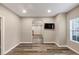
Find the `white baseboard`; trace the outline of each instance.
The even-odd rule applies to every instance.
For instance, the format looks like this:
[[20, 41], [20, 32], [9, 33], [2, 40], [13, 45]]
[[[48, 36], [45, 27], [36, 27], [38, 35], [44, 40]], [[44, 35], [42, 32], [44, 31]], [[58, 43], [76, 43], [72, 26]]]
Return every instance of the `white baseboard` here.
[[[22, 43], [34, 43], [32, 42], [19, 42]], [[43, 42], [46, 43], [56, 43], [54, 42]]]
[[3, 53], [4, 55], [11, 51], [13, 49], [21, 43], [18, 43], [15, 45], [7, 51]]
[[79, 52], [76, 50], [68, 46], [68, 48], [78, 54], [79, 54]]
[[43, 42], [46, 43], [56, 43], [54, 42]]
[[[54, 43], [59, 47], [66, 47], [78, 54], [79, 54], [79, 52], [76, 50], [66, 45], [59, 45], [58, 43], [54, 42], [43, 42], [46, 43]], [[3, 53], [4, 55], [11, 51], [13, 49], [21, 43], [33, 43], [31, 42], [22, 42], [18, 43], [7, 51]]]
[[[79, 52], [76, 50], [66, 45], [59, 45], [58, 43], [54, 42], [43, 42], [46, 43], [54, 43], [59, 47], [66, 47], [78, 54], [79, 54]], [[18, 43], [10, 49], [4, 53], [3, 52], [4, 55], [11, 51], [13, 49], [21, 43], [33, 43], [31, 42], [21, 42], [19, 43]]]
[[[59, 45], [58, 43], [54, 42], [43, 42], [46, 43], [53, 43], [57, 45], [59, 47], [67, 47], [67, 45]], [[19, 42], [22, 43], [33, 43], [31, 42]]]
[[20, 42], [20, 44], [23, 43], [33, 43], [31, 42]]
[[67, 45], [59, 45], [59, 44], [55, 42], [55, 44], [59, 47], [67, 47]]

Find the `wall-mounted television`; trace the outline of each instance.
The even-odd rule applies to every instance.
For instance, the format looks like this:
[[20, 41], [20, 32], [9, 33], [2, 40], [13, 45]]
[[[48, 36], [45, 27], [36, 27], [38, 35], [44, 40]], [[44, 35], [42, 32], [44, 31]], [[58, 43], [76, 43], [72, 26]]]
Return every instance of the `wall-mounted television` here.
[[55, 29], [55, 24], [53, 23], [45, 23], [44, 25], [44, 29]]

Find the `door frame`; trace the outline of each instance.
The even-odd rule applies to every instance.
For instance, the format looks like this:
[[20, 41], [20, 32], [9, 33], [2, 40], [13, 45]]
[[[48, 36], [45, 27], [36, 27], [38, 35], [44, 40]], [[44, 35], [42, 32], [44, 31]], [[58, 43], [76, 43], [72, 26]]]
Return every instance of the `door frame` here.
[[1, 16], [0, 15], [1, 25], [1, 55], [4, 55], [5, 53], [5, 19], [4, 21], [5, 18]]

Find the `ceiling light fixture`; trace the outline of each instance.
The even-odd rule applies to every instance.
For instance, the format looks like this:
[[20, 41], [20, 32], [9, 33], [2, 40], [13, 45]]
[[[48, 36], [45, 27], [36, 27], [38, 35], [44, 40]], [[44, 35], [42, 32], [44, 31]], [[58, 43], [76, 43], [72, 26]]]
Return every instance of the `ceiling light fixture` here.
[[52, 10], [48, 10], [48, 13], [52, 12], [50, 11]]
[[23, 8], [22, 13], [26, 13], [28, 12], [24, 9]]

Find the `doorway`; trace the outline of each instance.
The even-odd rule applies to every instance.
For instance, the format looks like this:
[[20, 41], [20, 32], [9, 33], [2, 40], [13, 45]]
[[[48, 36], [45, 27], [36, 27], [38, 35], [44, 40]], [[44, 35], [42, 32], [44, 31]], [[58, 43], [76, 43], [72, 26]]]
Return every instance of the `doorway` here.
[[42, 20], [41, 20], [36, 19], [32, 21], [32, 42], [35, 43], [43, 43], [43, 33], [42, 35], [43, 29], [42, 31], [43, 27]]

